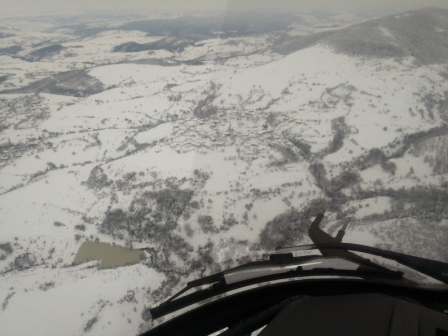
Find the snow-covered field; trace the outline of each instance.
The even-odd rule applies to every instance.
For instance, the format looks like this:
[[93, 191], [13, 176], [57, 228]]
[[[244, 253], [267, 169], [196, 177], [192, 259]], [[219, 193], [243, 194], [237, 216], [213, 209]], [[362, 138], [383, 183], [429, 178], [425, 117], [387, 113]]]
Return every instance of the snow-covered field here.
[[[183, 47], [174, 50], [169, 39], [134, 29], [121, 29], [131, 18], [82, 23], [88, 28], [108, 27], [98, 32], [78, 33], [75, 26], [65, 26], [43, 20], [4, 20], [1, 30], [14, 36], [0, 38], [0, 270], [0, 335], [23, 335], [138, 334], [154, 325], [146, 309], [164, 300], [169, 292], [201, 274], [218, 270], [223, 261], [257, 250], [273, 250], [276, 242], [310, 243], [307, 236], [286, 237], [276, 230], [286, 212], [298, 212], [333, 196], [333, 205], [322, 225], [333, 234], [342, 217], [353, 217], [345, 241], [382, 247], [448, 261], [445, 244], [448, 234], [433, 235], [448, 226], [448, 128], [448, 67], [444, 64], [419, 64], [412, 56], [400, 58], [355, 57], [336, 52], [329, 44], [318, 43], [284, 56], [272, 51], [279, 38], [336, 30], [364, 20], [358, 16], [338, 14], [326, 19], [306, 15], [285, 30], [227, 37], [218, 34], [196, 41], [178, 39]], [[96, 261], [74, 266], [73, 259], [83, 240], [107, 242], [132, 248], [146, 248], [146, 258], [137, 264], [103, 270]], [[114, 47], [133, 42], [139, 45], [166, 43], [161, 49], [113, 53]], [[14, 54], [4, 49], [19, 45], [22, 49]], [[309, 223], [287, 222], [291, 226], [307, 227]], [[42, 47], [61, 45], [46, 52]], [[277, 232], [271, 238], [268, 227]]]

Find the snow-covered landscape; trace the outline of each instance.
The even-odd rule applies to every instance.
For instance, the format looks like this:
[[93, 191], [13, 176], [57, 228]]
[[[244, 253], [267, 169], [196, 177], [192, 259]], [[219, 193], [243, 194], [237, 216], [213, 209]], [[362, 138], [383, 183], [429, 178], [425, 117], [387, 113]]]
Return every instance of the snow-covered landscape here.
[[[155, 326], [148, 310], [182, 287], [187, 281], [225, 269], [237, 258], [258, 251], [272, 251], [276, 247], [311, 243], [306, 233], [310, 222], [328, 199], [333, 200], [321, 227], [335, 235], [343, 218], [353, 218], [344, 241], [369, 245], [448, 262], [448, 10], [423, 9], [380, 18], [344, 13], [326, 14], [294, 14], [290, 13], [209, 15], [73, 16], [40, 16], [3, 19], [0, 26], [0, 271], [0, 335], [93, 335], [138, 334]], [[99, 242], [107, 255], [129, 253], [118, 268], [100, 261], [99, 251], [79, 249], [87, 242]]]

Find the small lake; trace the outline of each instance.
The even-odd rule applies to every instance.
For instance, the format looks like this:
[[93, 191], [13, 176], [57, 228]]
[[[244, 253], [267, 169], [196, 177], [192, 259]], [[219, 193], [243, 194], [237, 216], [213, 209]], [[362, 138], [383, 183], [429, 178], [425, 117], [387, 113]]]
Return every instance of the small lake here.
[[101, 268], [105, 269], [135, 264], [145, 258], [145, 253], [141, 250], [128, 248], [117, 245], [112, 245], [108, 243], [89, 241], [85, 241], [80, 247], [75, 257], [74, 261], [75, 265], [94, 260], [101, 260]]

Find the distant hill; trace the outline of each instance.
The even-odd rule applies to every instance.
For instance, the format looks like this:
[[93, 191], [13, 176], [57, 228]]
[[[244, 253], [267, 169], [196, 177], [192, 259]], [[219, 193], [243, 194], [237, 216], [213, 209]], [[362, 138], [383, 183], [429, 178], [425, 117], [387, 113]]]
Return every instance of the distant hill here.
[[127, 30], [137, 30], [145, 32], [153, 36], [183, 36], [200, 35], [204, 38], [214, 36], [218, 33], [222, 36], [244, 36], [254, 34], [258, 34], [284, 30], [290, 25], [297, 20], [297, 17], [291, 14], [281, 13], [257, 13], [252, 15], [248, 14], [232, 13], [223, 17], [215, 16], [194, 17], [194, 16], [171, 19], [159, 20], [146, 20], [130, 22], [123, 25], [118, 29]]
[[167, 37], [157, 41], [144, 44], [140, 44], [135, 42], [130, 42], [122, 44], [117, 46], [112, 49], [113, 52], [136, 52], [147, 51], [160, 50], [164, 49], [172, 52], [177, 51], [183, 51], [186, 47], [195, 41], [183, 41], [175, 38], [171, 38]]
[[63, 45], [58, 44], [54, 44], [56, 45], [52, 45], [42, 48], [38, 49], [24, 56], [23, 59], [34, 62], [35, 61], [40, 61], [43, 59], [58, 53], [64, 49]]
[[104, 91], [104, 85], [96, 78], [89, 75], [83, 70], [75, 70], [57, 74], [32, 83], [22, 88], [1, 91], [0, 94], [38, 93], [40, 92], [53, 94], [80, 97], [84, 97]]
[[286, 29], [293, 23], [300, 19], [296, 16], [288, 13], [263, 13], [228, 13], [224, 16], [188, 16], [169, 19], [156, 19], [132, 21], [117, 27], [101, 26], [96, 26], [92, 27], [85, 24], [79, 24], [66, 27], [74, 30], [74, 34], [85, 37], [90, 36], [106, 31], [115, 30], [122, 30], [129, 31], [136, 30], [144, 32], [151, 36], [163, 36], [190, 37], [195, 36], [204, 39], [219, 36], [225, 37], [236, 36], [243, 36], [281, 31]]
[[427, 8], [369, 21], [339, 30], [298, 37], [286, 38], [278, 43], [273, 47], [274, 51], [283, 54], [287, 54], [321, 43], [329, 45], [339, 52], [354, 56], [389, 57], [401, 57], [412, 56], [423, 64], [444, 63], [448, 61], [448, 9]]
[[157, 50], [182, 51], [188, 46], [200, 41], [211, 38], [222, 37], [246, 36], [254, 34], [259, 34], [285, 30], [294, 22], [299, 19], [295, 16], [283, 13], [259, 13], [252, 15], [232, 14], [222, 17], [209, 16], [201, 17], [182, 17], [173, 19], [157, 20], [146, 20], [129, 22], [119, 27], [122, 30], [137, 30], [145, 32], [152, 36], [166, 36], [166, 38], [154, 42], [143, 44], [132, 42], [124, 43], [113, 48], [112, 52], [135, 52]]
[[16, 45], [13, 46], [0, 49], [0, 55], [14, 55], [21, 51], [23, 47]]
[[51, 40], [46, 40], [41, 42], [40, 42], [32, 45], [33, 48], [41, 47], [45, 45], [49, 45], [51, 42]]
[[11, 34], [0, 32], [0, 38], [2, 38], [11, 37], [15, 35]]

